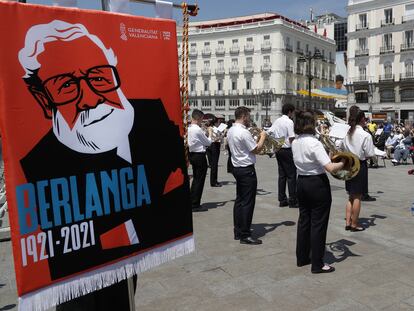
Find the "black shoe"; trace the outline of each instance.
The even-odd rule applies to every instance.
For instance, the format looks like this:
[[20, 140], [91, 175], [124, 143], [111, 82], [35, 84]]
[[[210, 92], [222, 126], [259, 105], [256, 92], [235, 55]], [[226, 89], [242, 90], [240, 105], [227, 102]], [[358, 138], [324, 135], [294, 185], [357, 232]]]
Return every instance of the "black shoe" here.
[[234, 235], [234, 240], [240, 240], [241, 239], [240, 236], [236, 235]]
[[349, 231], [353, 228], [349, 225], [350, 226], [347, 225], [346, 224], [345, 229], [347, 231]]
[[216, 184], [212, 184], [211, 187], [221, 187], [223, 186], [219, 183], [214, 183]]
[[279, 203], [279, 207], [284, 207], [289, 206], [289, 205], [288, 201], [282, 201]]
[[360, 232], [365, 230], [365, 228], [361, 227], [351, 227], [350, 230], [352, 232]]
[[289, 203], [289, 208], [299, 208], [299, 204], [297, 203], [291, 203], [290, 205]]
[[327, 273], [334, 272], [335, 270], [335, 268], [331, 266], [325, 265], [330, 268], [328, 269], [324, 269], [322, 268], [318, 270], [312, 270], [311, 272], [314, 274]]
[[208, 211], [208, 208], [200, 206], [201, 207], [193, 208], [192, 207], [192, 212], [204, 212]]
[[258, 245], [262, 244], [262, 240], [250, 237], [246, 237], [248, 238], [244, 238], [240, 239], [240, 244]]
[[376, 198], [372, 197], [371, 196], [367, 194], [368, 195], [364, 195], [361, 197], [361, 201], [368, 201], [373, 202], [371, 201], [376, 201]]
[[301, 263], [297, 262], [297, 267], [301, 267], [311, 264], [311, 260], [308, 260], [308, 261]]

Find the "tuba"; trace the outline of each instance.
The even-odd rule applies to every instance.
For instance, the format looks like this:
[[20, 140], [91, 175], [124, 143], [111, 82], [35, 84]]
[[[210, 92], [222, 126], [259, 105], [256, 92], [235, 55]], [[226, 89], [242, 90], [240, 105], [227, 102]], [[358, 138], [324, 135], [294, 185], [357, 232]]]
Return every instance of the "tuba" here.
[[[263, 147], [259, 154], [262, 155], [267, 155], [272, 154], [280, 150], [285, 142], [285, 138], [284, 137], [278, 138], [277, 139], [269, 135], [267, 135], [264, 142]], [[263, 130], [258, 128], [259, 127], [250, 127], [249, 130], [255, 140], [258, 141], [260, 134]]]
[[345, 160], [345, 164], [343, 169], [330, 174], [337, 179], [346, 181], [351, 179], [355, 177], [358, 173], [360, 169], [360, 162], [357, 156], [350, 152], [342, 152], [337, 149], [334, 143], [327, 134], [322, 134], [318, 132], [319, 136], [319, 139], [324, 147], [332, 156], [332, 162], [337, 163], [343, 159]]

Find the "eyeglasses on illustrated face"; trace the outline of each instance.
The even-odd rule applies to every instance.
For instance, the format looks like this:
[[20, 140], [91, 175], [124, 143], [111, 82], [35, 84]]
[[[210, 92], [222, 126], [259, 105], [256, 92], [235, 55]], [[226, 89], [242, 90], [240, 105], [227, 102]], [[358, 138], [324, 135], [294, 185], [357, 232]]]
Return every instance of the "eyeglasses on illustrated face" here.
[[69, 73], [54, 76], [47, 79], [42, 83], [43, 87], [51, 101], [56, 105], [62, 105], [70, 103], [74, 101], [79, 97], [81, 89], [80, 84], [81, 80], [85, 80], [91, 90], [99, 95], [114, 91], [120, 87], [120, 80], [116, 67], [109, 65], [104, 65], [100, 66], [96, 66], [91, 68], [86, 71], [85, 75], [79, 77]]

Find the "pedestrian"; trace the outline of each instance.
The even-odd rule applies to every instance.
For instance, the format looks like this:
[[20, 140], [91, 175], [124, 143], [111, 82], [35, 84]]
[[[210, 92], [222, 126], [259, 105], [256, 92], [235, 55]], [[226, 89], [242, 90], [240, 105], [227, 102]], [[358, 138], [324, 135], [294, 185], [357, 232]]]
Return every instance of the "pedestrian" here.
[[[282, 108], [282, 116], [275, 121], [269, 131], [269, 133], [277, 139], [283, 137], [285, 138], [285, 142], [280, 150], [276, 152], [276, 157], [278, 165], [278, 193], [279, 207], [289, 206], [291, 208], [297, 208], [296, 187], [296, 168], [293, 161], [293, 157], [291, 148], [291, 144], [295, 137], [294, 126], [292, 119], [295, 109], [295, 107], [291, 104], [284, 104]], [[288, 185], [289, 199], [286, 195], [286, 183]]]
[[365, 114], [359, 107], [354, 105], [350, 109], [348, 123], [350, 126], [347, 136], [343, 140], [341, 148], [345, 151], [355, 154], [360, 159], [360, 169], [357, 175], [350, 180], [346, 181], [346, 190], [349, 196], [346, 206], [346, 223], [345, 230], [349, 230], [353, 232], [363, 231], [365, 229], [358, 224], [358, 223], [361, 206], [361, 198], [363, 193], [368, 193], [368, 175], [367, 158], [373, 157], [375, 153], [372, 136], [363, 129], [366, 123]]
[[234, 240], [240, 240], [240, 244], [249, 244], [253, 245], [262, 244], [262, 240], [251, 237], [251, 226], [255, 204], [256, 193], [257, 189], [257, 178], [255, 168], [256, 159], [255, 154], [258, 154], [262, 149], [266, 135], [266, 131], [262, 131], [258, 142], [255, 141], [252, 135], [248, 130], [250, 122], [250, 109], [246, 107], [238, 107], [235, 111], [235, 121], [233, 125], [229, 130], [227, 136], [231, 154], [231, 158], [233, 166], [233, 174], [236, 180], [236, 198], [233, 211], [234, 229]]
[[296, 113], [295, 128], [295, 133], [299, 136], [292, 143], [293, 159], [298, 172], [297, 189], [297, 193], [299, 205], [299, 215], [297, 231], [297, 244], [296, 248], [297, 266], [311, 265], [311, 273], [325, 273], [334, 272], [335, 268], [323, 263], [325, 251], [326, 237], [330, 211], [332, 201], [330, 183], [325, 171], [331, 172], [335, 172], [343, 168], [344, 162], [332, 163], [321, 142], [315, 136], [315, 117], [313, 113], [300, 111]]
[[201, 110], [195, 109], [192, 113], [192, 120], [188, 130], [189, 159], [192, 166], [193, 174], [193, 180], [191, 186], [190, 193], [192, 209], [194, 211], [200, 211], [201, 208], [200, 204], [207, 172], [206, 148], [211, 144], [212, 129], [210, 129], [207, 136], [200, 126], [201, 126], [204, 114]]

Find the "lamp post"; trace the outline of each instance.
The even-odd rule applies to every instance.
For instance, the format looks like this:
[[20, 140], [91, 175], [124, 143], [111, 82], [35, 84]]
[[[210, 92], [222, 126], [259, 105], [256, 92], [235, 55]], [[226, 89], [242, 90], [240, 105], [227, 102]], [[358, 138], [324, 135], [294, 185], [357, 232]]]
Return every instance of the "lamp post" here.
[[312, 84], [311, 86], [312, 81], [314, 78], [312, 75], [312, 60], [317, 60], [322, 58], [322, 54], [317, 49], [312, 56], [310, 52], [305, 56], [300, 56], [297, 61], [299, 63], [306, 63], [308, 64], [307, 73], [306, 75], [308, 79], [308, 88], [309, 104], [309, 108], [311, 108], [311, 103], [312, 99], [311, 94]]
[[[269, 124], [268, 114], [269, 98], [271, 99], [273, 94], [273, 91], [270, 89], [263, 89], [261, 93], [262, 103], [265, 103], [265, 119], [262, 125], [263, 126], [267, 126], [268, 122]], [[266, 98], [266, 102], [265, 100]]]

